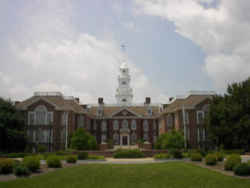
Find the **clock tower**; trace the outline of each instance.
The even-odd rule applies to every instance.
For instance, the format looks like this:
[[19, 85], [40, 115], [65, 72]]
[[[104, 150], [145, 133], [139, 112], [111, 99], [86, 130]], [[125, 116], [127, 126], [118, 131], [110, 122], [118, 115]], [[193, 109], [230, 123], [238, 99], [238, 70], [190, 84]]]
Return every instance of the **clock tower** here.
[[130, 79], [129, 69], [126, 63], [124, 61], [121, 66], [120, 65], [118, 80], [118, 87], [116, 91], [116, 99], [118, 104], [123, 106], [130, 105], [132, 103], [133, 95], [133, 91], [131, 87], [130, 88], [130, 83], [131, 77]]

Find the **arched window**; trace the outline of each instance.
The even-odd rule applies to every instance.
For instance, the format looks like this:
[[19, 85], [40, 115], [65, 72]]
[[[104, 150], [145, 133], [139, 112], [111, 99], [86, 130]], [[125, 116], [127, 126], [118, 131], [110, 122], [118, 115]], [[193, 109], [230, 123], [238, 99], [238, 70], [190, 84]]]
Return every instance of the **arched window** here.
[[47, 123], [47, 109], [44, 105], [40, 105], [35, 109], [36, 119], [36, 124], [41, 125], [46, 125]]
[[113, 130], [118, 130], [119, 128], [119, 124], [118, 120], [114, 120], [113, 123]]
[[132, 120], [131, 124], [131, 128], [132, 130], [136, 130], [137, 126], [136, 120]]
[[119, 145], [119, 134], [118, 133], [114, 133], [113, 138], [114, 143], [115, 145]]
[[143, 123], [143, 128], [144, 132], [148, 132], [149, 128], [148, 120], [144, 120]]
[[122, 125], [123, 130], [124, 129], [128, 129], [128, 121], [127, 120], [123, 120]]
[[102, 131], [107, 131], [107, 121], [105, 120], [103, 120], [101, 125], [102, 129]]

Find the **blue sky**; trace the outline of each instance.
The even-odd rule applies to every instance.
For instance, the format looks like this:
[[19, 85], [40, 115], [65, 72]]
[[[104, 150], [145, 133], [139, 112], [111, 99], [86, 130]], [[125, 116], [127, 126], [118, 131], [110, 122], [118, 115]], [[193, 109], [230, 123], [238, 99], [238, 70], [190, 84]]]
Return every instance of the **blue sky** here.
[[[166, 103], [168, 97], [185, 94], [190, 90], [213, 90], [217, 92], [224, 92], [228, 83], [245, 79], [249, 76], [250, 70], [248, 50], [250, 42], [248, 31], [250, 27], [248, 19], [249, 13], [243, 11], [246, 7], [250, 7], [250, 3], [240, 0], [236, 3], [232, 0], [182, 0], [178, 1], [170, 0], [93, 0], [89, 1], [45, 0], [24, 1], [18, 0], [14, 1], [2, 0], [0, 4], [0, 55], [1, 59], [0, 70], [0, 96], [7, 98], [22, 100], [31, 96], [34, 91], [60, 91], [67, 95], [79, 96], [84, 103], [94, 103], [100, 95], [110, 102], [114, 102], [115, 89], [117, 85], [117, 76], [121, 58], [126, 58], [131, 70], [135, 102], [143, 102], [146, 96], [151, 96], [154, 102]], [[124, 54], [119, 47], [123, 42], [127, 46]]]

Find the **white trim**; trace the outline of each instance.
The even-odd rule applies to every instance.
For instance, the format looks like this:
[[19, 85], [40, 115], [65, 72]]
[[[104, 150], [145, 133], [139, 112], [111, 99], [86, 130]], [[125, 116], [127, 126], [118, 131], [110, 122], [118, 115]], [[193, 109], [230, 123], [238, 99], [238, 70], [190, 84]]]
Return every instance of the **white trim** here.
[[[115, 112], [111, 114], [111, 117], [113, 117], [117, 114], [125, 110], [126, 110], [131, 113], [138, 117], [140, 117], [142, 116], [134, 112], [126, 107], [125, 107], [121, 109], [120, 110]], [[123, 117], [123, 116], [122, 115], [122, 117]]]
[[37, 102], [40, 100], [41, 100], [48, 103], [49, 104], [55, 107], [56, 110], [62, 109], [55, 104], [51, 102], [45, 98], [41, 97], [39, 97], [33, 101], [31, 101], [33, 102], [23, 107], [23, 108], [25, 111], [28, 107]]

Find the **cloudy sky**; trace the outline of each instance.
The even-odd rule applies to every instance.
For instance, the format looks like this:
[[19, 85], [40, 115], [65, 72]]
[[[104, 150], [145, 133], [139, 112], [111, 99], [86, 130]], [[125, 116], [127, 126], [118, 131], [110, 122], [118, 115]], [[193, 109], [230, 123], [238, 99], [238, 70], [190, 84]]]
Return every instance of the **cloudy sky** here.
[[[131, 70], [132, 84], [135, 102], [143, 102], [146, 96], [151, 96], [153, 102], [166, 102], [169, 96], [181, 95], [191, 90], [213, 90], [217, 92], [224, 92], [227, 84], [236, 81], [241, 81], [250, 76], [250, 1], [244, 0], [94, 0], [0, 0], [0, 96], [17, 100], [22, 100], [31, 96], [34, 91], [60, 91], [67, 95], [80, 96], [82, 103], [95, 103], [98, 97], [104, 97], [106, 102], [115, 102], [115, 90], [118, 84], [117, 80], [118, 70], [122, 59], [126, 59]], [[127, 45], [125, 53], [120, 49], [121, 44]]]

